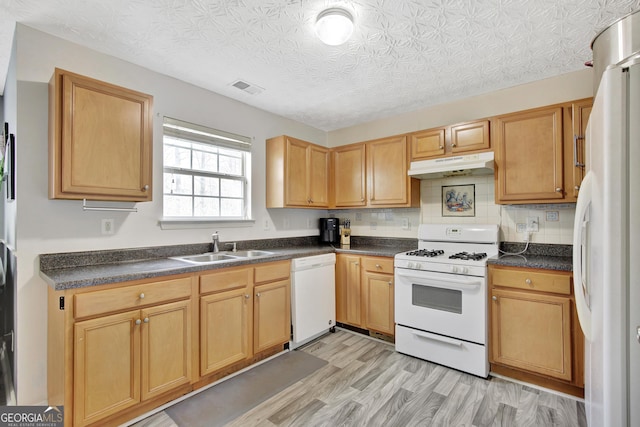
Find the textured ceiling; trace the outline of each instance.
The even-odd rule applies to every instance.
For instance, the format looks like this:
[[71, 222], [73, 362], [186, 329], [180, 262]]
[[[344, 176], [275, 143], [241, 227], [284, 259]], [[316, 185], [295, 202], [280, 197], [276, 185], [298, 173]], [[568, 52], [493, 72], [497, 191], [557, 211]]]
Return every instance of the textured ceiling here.
[[[618, 18], [640, 7], [640, 0], [335, 0], [0, 0], [0, 82], [4, 85], [14, 26], [17, 22], [111, 55], [323, 130], [331, 130], [582, 69], [584, 62], [591, 59], [590, 42], [597, 32]], [[353, 14], [356, 27], [352, 38], [342, 46], [325, 46], [314, 36], [313, 25], [318, 12], [333, 6], [342, 6]], [[238, 78], [265, 89], [260, 94], [251, 95], [231, 86]]]

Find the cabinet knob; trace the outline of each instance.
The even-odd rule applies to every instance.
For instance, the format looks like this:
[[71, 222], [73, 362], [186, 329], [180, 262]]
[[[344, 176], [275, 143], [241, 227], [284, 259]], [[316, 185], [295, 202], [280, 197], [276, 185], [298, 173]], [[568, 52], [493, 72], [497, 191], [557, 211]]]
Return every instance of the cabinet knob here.
[[149, 185], [147, 185], [149, 184], [145, 185], [142, 187], [142, 191], [145, 192], [149, 190]]
[[356, 266], [359, 266], [359, 262], [354, 262], [355, 267]]
[[562, 192], [562, 188], [559, 188], [559, 187], [554, 190], [557, 192]]
[[492, 296], [492, 300], [495, 301], [499, 300], [498, 299], [497, 296]]
[[456, 147], [458, 145], [456, 143], [452, 143], [452, 147]]
[[256, 297], [260, 297], [261, 295], [261, 293], [256, 293]]
[[440, 144], [439, 149], [443, 149], [444, 148], [442, 144], [441, 146]]
[[145, 317], [143, 321], [145, 323], [149, 323], [149, 318], [147, 317]]
[[525, 282], [527, 285], [531, 285], [532, 283], [531, 279], [527, 278], [525, 281]]
[[575, 190], [579, 190], [580, 188], [579, 184], [578, 186], [577, 184], [574, 188]]
[[140, 325], [141, 324], [141, 320], [140, 319], [136, 319], [135, 323], [136, 325]]
[[145, 294], [144, 293], [140, 293], [139, 297], [140, 299], [144, 299], [145, 298]]
[[363, 198], [361, 198], [361, 202], [364, 202], [366, 200]]
[[250, 297], [250, 295], [249, 294], [245, 294], [245, 299], [249, 299]]
[[378, 270], [379, 269], [381, 268], [380, 264], [375, 264], [375, 266]]
[[390, 286], [393, 285], [393, 282], [390, 280], [388, 283]]

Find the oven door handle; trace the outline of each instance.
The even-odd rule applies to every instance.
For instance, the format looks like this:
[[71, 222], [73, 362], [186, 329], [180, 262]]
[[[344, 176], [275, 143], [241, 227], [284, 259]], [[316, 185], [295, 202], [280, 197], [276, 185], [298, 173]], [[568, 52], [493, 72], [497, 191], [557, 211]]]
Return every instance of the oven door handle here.
[[435, 341], [455, 346], [462, 347], [462, 341], [456, 340], [438, 335], [432, 334], [425, 332], [414, 330], [410, 332], [417, 337]]
[[479, 278], [466, 281], [465, 280], [457, 279], [454, 280], [445, 278], [428, 276], [426, 275], [422, 277], [405, 273], [405, 272], [396, 270], [396, 275], [407, 278], [412, 279], [416, 282], [415, 284], [419, 285], [427, 283], [439, 287], [443, 287], [442, 285], [438, 285], [438, 283], [444, 283], [456, 286], [463, 287], [480, 287], [482, 284], [482, 279]]

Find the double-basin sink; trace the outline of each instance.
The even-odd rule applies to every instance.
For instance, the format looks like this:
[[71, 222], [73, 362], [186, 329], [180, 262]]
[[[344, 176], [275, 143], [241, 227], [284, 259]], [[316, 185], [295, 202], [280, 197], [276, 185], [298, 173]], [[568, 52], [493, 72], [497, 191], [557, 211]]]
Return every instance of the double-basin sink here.
[[170, 258], [194, 264], [204, 264], [243, 259], [254, 258], [272, 255], [274, 254], [273, 252], [258, 250], [240, 250], [242, 251], [228, 252], [211, 252], [193, 255], [172, 257]]

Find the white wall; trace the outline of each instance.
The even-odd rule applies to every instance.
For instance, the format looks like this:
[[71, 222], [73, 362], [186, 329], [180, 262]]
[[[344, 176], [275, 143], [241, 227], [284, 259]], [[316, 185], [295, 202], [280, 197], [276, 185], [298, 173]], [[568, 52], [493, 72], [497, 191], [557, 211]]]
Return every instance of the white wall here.
[[[436, 180], [422, 180], [421, 185], [421, 208], [419, 213], [414, 210], [394, 210], [376, 211], [373, 216], [364, 210], [356, 220], [356, 212], [343, 212], [336, 216], [352, 219], [353, 235], [369, 235], [415, 237], [415, 225], [422, 223], [489, 223], [500, 224], [502, 241], [523, 242], [524, 233], [517, 233], [517, 223], [526, 222], [527, 216], [537, 216], [540, 224], [539, 232], [532, 234], [532, 242], [539, 243], [568, 244], [572, 243], [574, 205], [501, 206], [495, 204], [493, 176], [476, 177], [461, 177]], [[328, 143], [331, 147], [441, 126], [465, 122], [507, 113], [585, 98], [593, 96], [593, 72], [590, 67], [579, 71], [470, 98], [427, 108], [330, 132], [328, 136]], [[442, 217], [442, 185], [476, 184], [476, 217]], [[546, 221], [546, 211], [558, 212], [558, 221]], [[401, 218], [409, 218], [411, 225], [410, 230], [402, 229]], [[381, 217], [377, 212], [387, 212]]]
[[[317, 218], [326, 216], [326, 211], [304, 210], [266, 210], [265, 205], [265, 139], [282, 134], [287, 134], [326, 146], [326, 133], [137, 66], [56, 38], [19, 24], [16, 30], [16, 73], [11, 79], [17, 82], [17, 113], [6, 111], [8, 117], [15, 113], [17, 120], [18, 169], [17, 202], [19, 215], [17, 221], [18, 277], [18, 345], [16, 350], [18, 403], [25, 405], [46, 402], [46, 305], [47, 285], [39, 276], [37, 254], [73, 251], [209, 242], [211, 232], [219, 230], [223, 241], [310, 235], [318, 234]], [[49, 200], [47, 167], [48, 145], [48, 82], [56, 67], [154, 95], [154, 175], [153, 202], [137, 204], [138, 213], [82, 212], [82, 201]], [[191, 229], [162, 230], [157, 223], [162, 214], [162, 138], [161, 119], [164, 115], [235, 133], [253, 137], [252, 163], [253, 186], [252, 190], [254, 225], [242, 227], [214, 227]], [[101, 218], [114, 218], [116, 233], [111, 236], [100, 235]], [[5, 97], [13, 97], [12, 82], [8, 82]]]

